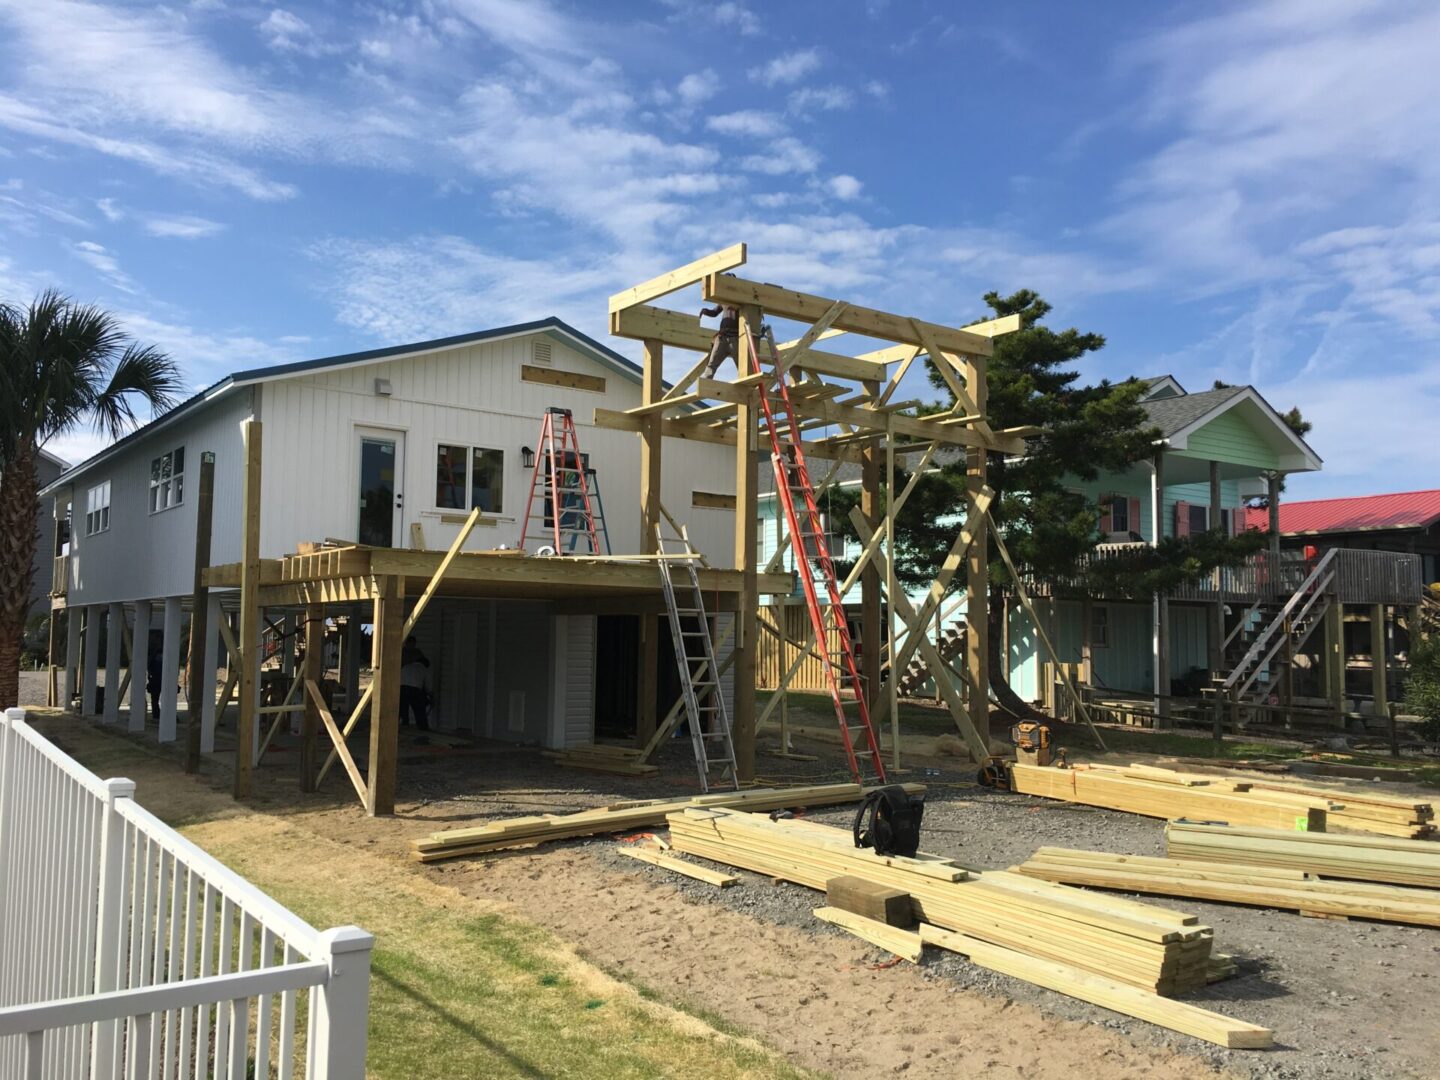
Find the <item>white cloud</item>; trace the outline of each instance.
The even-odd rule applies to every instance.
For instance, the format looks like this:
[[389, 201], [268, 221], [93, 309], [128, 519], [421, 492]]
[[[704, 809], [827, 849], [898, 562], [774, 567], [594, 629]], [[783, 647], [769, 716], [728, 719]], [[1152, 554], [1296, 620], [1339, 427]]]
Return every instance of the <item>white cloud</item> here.
[[145, 231], [154, 236], [163, 238], [196, 239], [211, 237], [223, 231], [226, 227], [221, 223], [191, 215], [152, 215], [145, 218], [144, 223]]
[[863, 183], [853, 176], [846, 174], [840, 174], [830, 178], [825, 184], [834, 197], [843, 201], [850, 201], [859, 198], [863, 189]]
[[324, 42], [306, 20], [287, 10], [276, 8], [271, 10], [258, 28], [270, 48], [278, 52], [292, 52], [315, 58], [330, 52], [337, 51], [338, 47]]
[[713, 70], [707, 68], [701, 72], [688, 74], [680, 81], [676, 88], [676, 95], [684, 105], [694, 107], [715, 96], [721, 88], [721, 80]]
[[107, 197], [96, 200], [96, 205], [107, 220], [113, 223], [122, 220], [125, 216], [125, 212], [117, 203], [115, 199]]
[[877, 79], [868, 80], [864, 85], [864, 90], [870, 96], [878, 100], [884, 100], [888, 99], [891, 89], [887, 83]]
[[70, 250], [78, 258], [92, 267], [101, 278], [117, 289], [130, 294], [139, 293], [139, 288], [132, 278], [121, 269], [117, 258], [105, 247], [92, 241], [80, 241], [70, 245]]
[[711, 14], [715, 21], [724, 26], [733, 26], [743, 35], [754, 35], [760, 33], [762, 26], [760, 19], [746, 6], [733, 0], [726, 0], [720, 4], [711, 6]]
[[741, 160], [741, 165], [745, 170], [771, 175], [811, 174], [818, 167], [821, 157], [817, 151], [793, 137], [782, 137], [768, 144], [763, 152], [747, 156]]
[[710, 130], [723, 135], [740, 136], [755, 138], [770, 138], [783, 134], [786, 129], [785, 124], [777, 114], [758, 110], [742, 110], [711, 117], [706, 121], [706, 127]]
[[788, 105], [791, 112], [804, 113], [819, 110], [833, 111], [848, 108], [854, 103], [854, 95], [849, 89], [839, 86], [801, 88], [790, 95]]
[[815, 48], [808, 48], [779, 55], [761, 66], [750, 70], [750, 77], [767, 86], [792, 84], [819, 69], [821, 62], [819, 50]]

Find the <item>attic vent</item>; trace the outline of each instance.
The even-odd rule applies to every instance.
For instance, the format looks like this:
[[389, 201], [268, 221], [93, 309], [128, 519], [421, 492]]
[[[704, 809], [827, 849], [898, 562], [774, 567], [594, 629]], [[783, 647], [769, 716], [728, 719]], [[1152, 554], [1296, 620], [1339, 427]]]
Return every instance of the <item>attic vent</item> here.
[[532, 344], [532, 360], [536, 365], [545, 366], [551, 366], [553, 362], [552, 357], [552, 343], [547, 340], [534, 340]]

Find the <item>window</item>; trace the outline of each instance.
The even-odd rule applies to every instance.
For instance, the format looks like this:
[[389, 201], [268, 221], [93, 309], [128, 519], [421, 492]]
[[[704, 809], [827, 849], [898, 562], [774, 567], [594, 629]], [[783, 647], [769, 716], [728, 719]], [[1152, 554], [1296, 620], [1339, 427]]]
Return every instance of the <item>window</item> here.
[[1205, 532], [1209, 526], [1209, 506], [1192, 504], [1188, 508], [1188, 530], [1191, 535]]
[[1132, 527], [1129, 518], [1129, 501], [1127, 497], [1117, 494], [1109, 495], [1110, 524], [1109, 533], [1129, 533]]
[[86, 535], [90, 536], [108, 530], [110, 522], [111, 483], [107, 481], [89, 489], [87, 495], [87, 506], [85, 522]]
[[452, 444], [441, 444], [437, 446], [436, 508], [466, 510], [477, 508], [486, 513], [501, 513], [503, 508], [503, 451]]
[[1108, 630], [1109, 622], [1108, 618], [1109, 610], [1106, 606], [1093, 606], [1091, 613], [1091, 648], [1101, 648], [1108, 647]]
[[184, 448], [180, 447], [152, 460], [149, 494], [149, 509], [152, 514], [180, 505], [183, 499]]

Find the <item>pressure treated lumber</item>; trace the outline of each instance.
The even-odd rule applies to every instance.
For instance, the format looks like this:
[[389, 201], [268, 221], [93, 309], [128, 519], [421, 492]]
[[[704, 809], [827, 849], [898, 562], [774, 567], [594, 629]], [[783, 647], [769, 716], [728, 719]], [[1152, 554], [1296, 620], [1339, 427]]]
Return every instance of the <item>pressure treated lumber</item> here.
[[[833, 805], [858, 801], [869, 791], [852, 782], [791, 788], [760, 788], [675, 799], [636, 800], [565, 815], [545, 815], [510, 818], [478, 826], [446, 830], [412, 841], [413, 858], [422, 863], [582, 836], [620, 832], [663, 823], [668, 815], [688, 807], [740, 807], [762, 813], [773, 810]], [[914, 796], [924, 794], [925, 785], [906, 783], [905, 790]]]
[[909, 962], [919, 964], [923, 950], [923, 944], [919, 935], [836, 907], [823, 906], [812, 910], [815, 917], [840, 928]]
[[1167, 853], [1170, 857], [1302, 870], [1322, 877], [1440, 888], [1440, 845], [1430, 841], [1343, 834], [1309, 834], [1257, 828], [1238, 828], [1172, 821], [1166, 828]]
[[907, 892], [852, 875], [843, 875], [829, 880], [825, 887], [827, 905], [891, 926], [905, 928], [914, 923], [910, 896]]
[[1264, 1049], [1273, 1046], [1272, 1030], [1237, 1020], [1189, 1004], [1164, 998], [1099, 974], [1083, 971], [1063, 963], [1044, 960], [924, 923], [918, 932], [921, 940], [967, 956], [973, 963], [1096, 1005], [1232, 1049]]
[[1250, 799], [1243, 793], [1211, 791], [1202, 787], [1188, 787], [1126, 776], [1082, 766], [1066, 769], [1018, 764], [1010, 766], [1011, 785], [1014, 791], [1164, 819], [1187, 818], [1206, 821], [1222, 821], [1237, 825], [1324, 832], [1326, 825], [1325, 809]]
[[1246, 866], [1238, 863], [1119, 855], [1103, 852], [1042, 847], [1029, 860], [1012, 870], [1052, 882], [1290, 910], [1310, 914], [1440, 927], [1440, 891], [1344, 881], [1321, 881], [1293, 869]]
[[912, 859], [876, 855], [872, 849], [856, 849], [848, 832], [801, 819], [772, 821], [767, 816], [728, 809], [690, 808], [667, 816], [674, 850], [777, 877], [819, 890], [835, 877], [850, 874], [909, 893], [915, 918], [1030, 954], [1082, 967], [1154, 992], [1183, 993], [1208, 983], [1213, 932], [1193, 917], [1148, 904], [1097, 895], [1004, 872], [978, 872], [937, 856], [923, 854]]
[[640, 847], [619, 847], [617, 852], [623, 856], [645, 862], [721, 888], [737, 885], [740, 879], [736, 875], [727, 874], [677, 858], [669, 854]]

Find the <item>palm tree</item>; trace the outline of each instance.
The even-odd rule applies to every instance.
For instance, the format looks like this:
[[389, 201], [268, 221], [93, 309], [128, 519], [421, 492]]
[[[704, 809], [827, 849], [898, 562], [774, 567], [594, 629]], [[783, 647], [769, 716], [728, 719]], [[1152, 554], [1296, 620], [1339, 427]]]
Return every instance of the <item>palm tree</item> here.
[[19, 665], [37, 543], [38, 451], [47, 441], [85, 422], [113, 440], [135, 425], [133, 401], [147, 402], [152, 412], [170, 407], [181, 384], [178, 368], [163, 351], [133, 343], [112, 314], [93, 306], [79, 304], [51, 289], [35, 298], [26, 310], [0, 303], [0, 709], [18, 704]]

